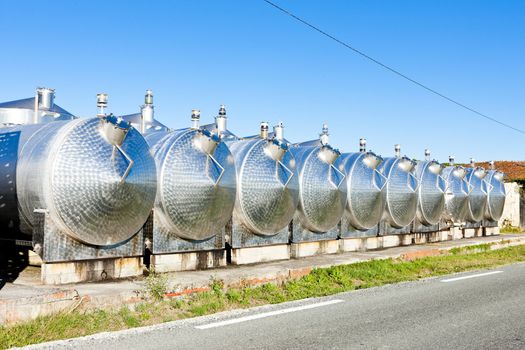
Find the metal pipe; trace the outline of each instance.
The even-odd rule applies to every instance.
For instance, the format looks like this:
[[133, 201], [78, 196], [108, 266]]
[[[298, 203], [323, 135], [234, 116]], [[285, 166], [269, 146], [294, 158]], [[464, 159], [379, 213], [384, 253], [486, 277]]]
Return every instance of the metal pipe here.
[[366, 152], [366, 144], [367, 142], [365, 138], [360, 138], [359, 143], [359, 151], [362, 153]]
[[492, 159], [489, 163], [489, 166], [491, 170], [495, 170], [495, 163]]
[[108, 101], [108, 94], [104, 93], [100, 93], [98, 94], [97, 95], [97, 108], [99, 108], [99, 113], [96, 115], [99, 117], [103, 117], [106, 115], [105, 112], [105, 108], [107, 107]]
[[395, 144], [394, 148], [395, 152], [395, 157], [400, 158], [401, 156], [401, 145], [399, 144]]
[[449, 162], [451, 166], [455, 165], [455, 157], [451, 155], [450, 157], [449, 155]]
[[38, 88], [37, 88], [35, 93], [34, 110], [33, 124], [37, 124], [39, 120], [39, 116], [38, 115], [39, 111], [38, 96], [39, 98]]
[[320, 141], [322, 145], [328, 145], [329, 143], [329, 137], [328, 126], [325, 122], [323, 125], [321, 134], [319, 135], [320, 137]]
[[260, 127], [260, 137], [264, 139], [268, 138], [268, 134], [269, 126], [267, 122], [261, 122]]
[[283, 139], [284, 126], [282, 122], [279, 122], [278, 124], [274, 126], [274, 134], [276, 139], [280, 141], [284, 140]]
[[200, 125], [200, 110], [194, 109], [192, 110], [191, 121], [191, 128], [194, 129], [199, 129]]
[[430, 161], [430, 159], [431, 153], [429, 149], [425, 149], [425, 159], [426, 161]]
[[475, 160], [474, 158], [470, 158], [470, 164], [472, 168], [475, 168], [476, 167]]
[[140, 129], [141, 133], [145, 133], [147, 128], [147, 124], [151, 124], [154, 120], [154, 116], [153, 95], [152, 90], [148, 89], [147, 91], [146, 89], [145, 99], [145, 103], [141, 108], [141, 120]]
[[227, 127], [227, 121], [226, 110], [225, 105], [221, 105], [219, 111], [218, 116], [215, 118], [217, 131], [219, 135], [221, 135], [226, 131]]

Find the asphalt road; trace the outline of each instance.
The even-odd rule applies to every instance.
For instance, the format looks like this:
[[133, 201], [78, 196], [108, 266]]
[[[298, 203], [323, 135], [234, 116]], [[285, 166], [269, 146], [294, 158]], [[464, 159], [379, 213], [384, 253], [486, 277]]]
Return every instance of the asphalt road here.
[[[140, 329], [101, 335], [47, 345], [37, 348], [64, 349], [142, 349], [303, 349], [520, 349], [525, 349], [525, 264], [516, 264], [492, 270], [473, 272], [340, 294], [334, 296], [227, 313]], [[465, 279], [454, 279], [466, 276], [477, 276]]]

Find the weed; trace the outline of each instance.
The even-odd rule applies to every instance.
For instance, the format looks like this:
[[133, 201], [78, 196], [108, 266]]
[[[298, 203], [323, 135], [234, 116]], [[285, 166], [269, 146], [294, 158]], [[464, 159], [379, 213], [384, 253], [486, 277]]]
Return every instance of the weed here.
[[159, 274], [152, 270], [145, 280], [145, 284], [147, 293], [153, 300], [158, 301], [163, 300], [165, 295], [167, 291], [167, 275]]

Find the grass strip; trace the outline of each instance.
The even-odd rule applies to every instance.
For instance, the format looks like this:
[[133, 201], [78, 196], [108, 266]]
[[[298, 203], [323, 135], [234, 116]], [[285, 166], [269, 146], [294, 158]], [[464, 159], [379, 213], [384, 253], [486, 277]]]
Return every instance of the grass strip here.
[[407, 261], [398, 259], [374, 260], [354, 264], [315, 269], [309, 274], [297, 280], [290, 280], [278, 285], [270, 283], [255, 287], [243, 286], [226, 290], [222, 282], [215, 280], [210, 283], [210, 291], [197, 293], [180, 299], [160, 299], [165, 279], [160, 275], [153, 276], [147, 283], [149, 299], [130, 308], [124, 306], [119, 310], [78, 310], [71, 313], [62, 313], [50, 316], [41, 317], [33, 321], [0, 328], [0, 349], [49, 341], [83, 336], [101, 332], [118, 330], [149, 325], [186, 318], [200, 316], [226, 310], [251, 307], [266, 304], [272, 304], [313, 297], [320, 297], [353, 290], [367, 288], [405, 281], [412, 281], [424, 278], [466, 271], [482, 269], [525, 261], [525, 244], [491, 251], [489, 244], [480, 245], [453, 249], [446, 254]]

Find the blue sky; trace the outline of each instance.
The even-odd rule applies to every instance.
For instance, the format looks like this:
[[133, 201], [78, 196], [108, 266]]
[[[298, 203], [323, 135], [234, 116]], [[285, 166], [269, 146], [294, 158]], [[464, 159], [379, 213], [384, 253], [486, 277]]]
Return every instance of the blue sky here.
[[[0, 1], [2, 45], [0, 52], [1, 73], [0, 102], [32, 96], [35, 86], [55, 87], [59, 105], [80, 116], [95, 116], [95, 93], [105, 91], [110, 95], [110, 111], [118, 115], [137, 112], [147, 88], [154, 89], [156, 117], [174, 129], [189, 126], [190, 110], [201, 109], [203, 122], [211, 122], [222, 102], [227, 105], [230, 130], [241, 136], [257, 133], [259, 121], [285, 122], [285, 135], [292, 143], [316, 138], [324, 121], [329, 124], [333, 145], [346, 152], [358, 150], [358, 137], [367, 137], [369, 148], [385, 156], [393, 155], [393, 143], [402, 143], [404, 154], [422, 159], [424, 148], [429, 147], [437, 159], [444, 161], [453, 153], [460, 162], [473, 155], [477, 160], [500, 159], [525, 160], [523, 148], [524, 135], [501, 127], [447, 102], [388, 72], [284, 15], [260, 0], [244, 1]], [[443, 93], [502, 121], [524, 129], [525, 93], [525, 1], [304, 1], [274, 0], [280, 5], [383, 62]]]

